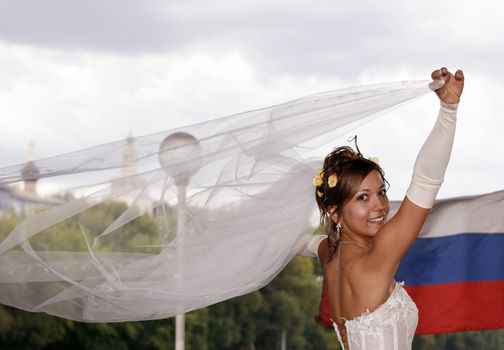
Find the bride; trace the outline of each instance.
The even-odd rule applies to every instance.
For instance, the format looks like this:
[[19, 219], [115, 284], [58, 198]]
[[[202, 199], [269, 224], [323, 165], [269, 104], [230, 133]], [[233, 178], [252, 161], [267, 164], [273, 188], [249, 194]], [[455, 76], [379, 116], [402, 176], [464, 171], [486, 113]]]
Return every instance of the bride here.
[[411, 183], [400, 208], [395, 216], [388, 221], [389, 201], [387, 197], [387, 183], [383, 170], [375, 161], [364, 158], [356, 145], [356, 151], [349, 147], [338, 147], [325, 157], [323, 167], [313, 180], [317, 202], [321, 216], [321, 222], [327, 226], [327, 235], [316, 236], [310, 240], [307, 248], [318, 256], [323, 267], [329, 305], [335, 331], [342, 346], [349, 350], [370, 349], [410, 349], [418, 319], [418, 310], [400, 283], [393, 279], [399, 263], [413, 244], [432, 206], [443, 179], [450, 156], [455, 130], [457, 108], [464, 85], [464, 75], [459, 69], [454, 75], [445, 68], [432, 72], [432, 79], [444, 81], [444, 85], [436, 91], [441, 103], [438, 119], [418, 155], [415, 165]]

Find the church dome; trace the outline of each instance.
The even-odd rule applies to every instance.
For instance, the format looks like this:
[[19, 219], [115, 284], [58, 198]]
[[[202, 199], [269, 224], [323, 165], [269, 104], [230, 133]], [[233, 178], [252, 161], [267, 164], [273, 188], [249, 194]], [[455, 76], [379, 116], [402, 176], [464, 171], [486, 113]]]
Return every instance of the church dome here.
[[21, 170], [21, 173], [24, 181], [32, 181], [37, 180], [40, 173], [40, 172], [38, 168], [33, 161], [29, 161]]

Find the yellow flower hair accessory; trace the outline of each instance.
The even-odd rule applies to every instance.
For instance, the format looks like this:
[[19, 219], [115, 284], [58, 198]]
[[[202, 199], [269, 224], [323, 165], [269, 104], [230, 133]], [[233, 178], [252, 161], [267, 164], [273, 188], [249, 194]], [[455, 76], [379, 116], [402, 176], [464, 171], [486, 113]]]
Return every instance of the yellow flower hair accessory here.
[[379, 158], [377, 157], [369, 157], [368, 159], [378, 165], [379, 165]]
[[314, 177], [312, 181], [312, 184], [317, 187], [323, 184], [323, 177], [324, 173], [322, 169], [321, 168], [318, 172], [317, 176]]
[[328, 177], [328, 184], [329, 188], [334, 188], [337, 184], [338, 179], [336, 174], [334, 173]]
[[316, 191], [317, 196], [321, 198], [322, 196], [323, 198], [323, 193], [319, 191]]

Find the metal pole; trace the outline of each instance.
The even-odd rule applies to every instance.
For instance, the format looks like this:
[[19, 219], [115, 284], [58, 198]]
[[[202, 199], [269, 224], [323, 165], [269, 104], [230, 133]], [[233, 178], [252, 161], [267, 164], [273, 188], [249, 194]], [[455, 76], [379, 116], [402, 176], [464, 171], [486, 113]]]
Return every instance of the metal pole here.
[[185, 314], [178, 314], [180, 315], [176, 315], [176, 319], [175, 350], [184, 350], [185, 346]]
[[287, 340], [286, 335], [286, 330], [284, 327], [281, 332], [281, 350], [286, 350], [287, 348], [286, 344]]
[[[180, 258], [183, 253], [181, 250], [183, 246], [183, 242], [184, 238], [182, 233], [185, 228], [186, 186], [184, 185], [178, 185], [177, 190], [177, 238], [179, 246], [177, 248], [177, 269], [182, 269], [181, 262], [180, 264], [181, 259]], [[175, 322], [175, 350], [185, 350], [185, 314], [180, 314], [176, 315]]]

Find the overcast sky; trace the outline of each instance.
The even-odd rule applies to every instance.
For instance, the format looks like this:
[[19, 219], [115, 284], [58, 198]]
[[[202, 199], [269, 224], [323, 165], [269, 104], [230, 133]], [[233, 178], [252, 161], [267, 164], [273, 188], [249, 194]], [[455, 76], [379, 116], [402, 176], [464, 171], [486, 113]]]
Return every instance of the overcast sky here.
[[[34, 141], [36, 157], [45, 157], [123, 138], [131, 127], [136, 136], [286, 101], [306, 94], [370, 83], [429, 78], [431, 70], [444, 65], [451, 69], [463, 68], [467, 79], [459, 116], [458, 132], [452, 159], [440, 197], [482, 193], [503, 189], [504, 161], [503, 112], [504, 72], [502, 63], [504, 56], [504, 5], [499, 1], [325, 1], [282, 0], [278, 1], [193, 1], [136, 1], [0, 0], [0, 167], [26, 160], [29, 141]], [[432, 94], [358, 129], [361, 151], [379, 157], [391, 183], [391, 198], [401, 198], [409, 181], [416, 153], [432, 126], [437, 112], [437, 99]]]

